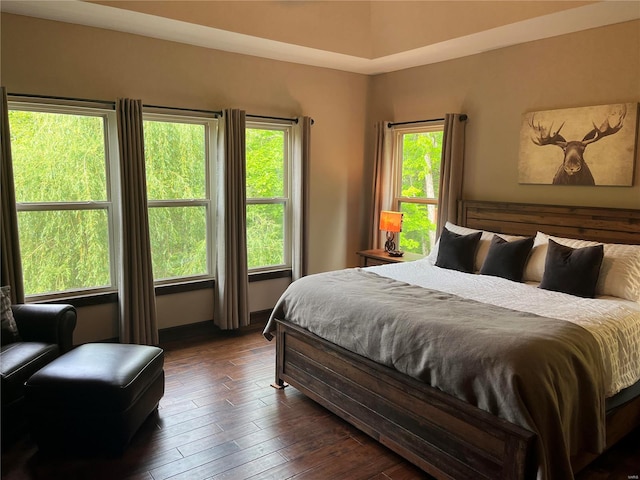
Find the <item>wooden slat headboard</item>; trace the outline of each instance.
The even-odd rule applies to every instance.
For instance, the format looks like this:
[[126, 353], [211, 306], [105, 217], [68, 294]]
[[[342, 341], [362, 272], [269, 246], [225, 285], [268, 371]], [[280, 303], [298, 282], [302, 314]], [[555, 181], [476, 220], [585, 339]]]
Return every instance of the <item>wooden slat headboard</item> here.
[[625, 209], [594, 207], [584, 207], [498, 202], [472, 201], [461, 201], [458, 210], [458, 224], [465, 227], [508, 234], [534, 236], [538, 230], [550, 235], [611, 243], [640, 244], [640, 209]]

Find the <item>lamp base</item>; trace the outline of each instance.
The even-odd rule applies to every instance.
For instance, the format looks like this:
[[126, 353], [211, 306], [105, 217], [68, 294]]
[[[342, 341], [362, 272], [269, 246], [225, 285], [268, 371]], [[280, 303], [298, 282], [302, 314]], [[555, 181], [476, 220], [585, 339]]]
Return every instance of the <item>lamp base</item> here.
[[399, 250], [389, 250], [391, 251], [387, 251], [388, 255], [392, 257], [402, 257], [404, 254], [404, 252]]

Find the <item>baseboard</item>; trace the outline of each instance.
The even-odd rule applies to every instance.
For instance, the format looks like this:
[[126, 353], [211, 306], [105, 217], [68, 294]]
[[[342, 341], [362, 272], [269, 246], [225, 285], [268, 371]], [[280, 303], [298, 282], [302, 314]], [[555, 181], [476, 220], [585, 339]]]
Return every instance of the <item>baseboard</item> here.
[[[231, 333], [235, 334], [262, 330], [266, 324], [273, 309], [266, 309], [250, 313], [250, 324], [237, 330], [226, 331], [221, 329], [214, 324], [212, 320], [165, 328], [159, 330], [159, 344], [161, 345], [172, 342], [195, 339], [208, 339]], [[108, 342], [119, 343], [119, 338], [112, 338], [101, 340], [101, 342]]]
[[265, 309], [267, 310], [262, 310], [250, 313], [250, 325], [260, 325], [264, 327], [268, 321], [270, 316], [273, 309]]
[[172, 327], [160, 329], [158, 333], [160, 346], [168, 342], [187, 340], [197, 338], [205, 339], [206, 338], [212, 338], [218, 335], [222, 332], [211, 320], [205, 321]]

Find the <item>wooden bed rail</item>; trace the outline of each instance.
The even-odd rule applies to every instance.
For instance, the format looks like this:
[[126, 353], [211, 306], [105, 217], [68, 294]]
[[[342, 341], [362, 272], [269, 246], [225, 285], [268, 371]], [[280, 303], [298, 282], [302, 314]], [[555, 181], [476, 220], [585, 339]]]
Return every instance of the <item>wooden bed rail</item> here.
[[389, 368], [352, 353], [290, 323], [277, 321], [277, 383], [286, 382], [436, 478], [457, 480], [465, 478], [493, 480], [516, 480], [536, 477], [527, 464], [535, 434]]

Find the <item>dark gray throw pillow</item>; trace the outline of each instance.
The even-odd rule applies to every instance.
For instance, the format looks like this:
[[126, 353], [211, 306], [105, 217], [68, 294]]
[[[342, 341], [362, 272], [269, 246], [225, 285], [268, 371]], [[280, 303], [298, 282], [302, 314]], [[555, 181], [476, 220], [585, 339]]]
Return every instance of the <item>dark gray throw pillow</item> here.
[[604, 254], [604, 248], [602, 244], [588, 247], [575, 249], [558, 243], [550, 238], [545, 263], [545, 268], [540, 288], [562, 292], [577, 296], [591, 298], [595, 297], [595, 290]]
[[483, 232], [478, 232], [466, 235], [459, 235], [444, 228], [441, 234], [437, 258], [435, 265], [442, 268], [451, 269], [469, 273], [473, 272], [475, 257], [481, 236]]
[[509, 242], [498, 235], [494, 235], [491, 241], [487, 256], [480, 270], [480, 274], [500, 277], [521, 283], [526, 262], [533, 246], [534, 241], [534, 237], [530, 237]]

